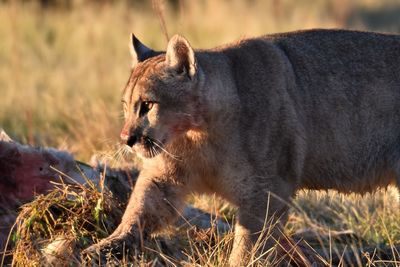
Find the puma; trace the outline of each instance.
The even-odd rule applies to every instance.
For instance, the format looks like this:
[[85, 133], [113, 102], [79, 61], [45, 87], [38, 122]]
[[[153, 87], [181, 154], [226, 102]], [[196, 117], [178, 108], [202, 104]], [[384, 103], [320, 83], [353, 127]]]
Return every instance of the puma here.
[[[233, 249], [230, 258], [231, 265], [241, 265], [246, 263], [257, 239], [263, 237], [265, 222], [275, 217], [284, 223], [286, 219], [287, 204], [299, 189], [335, 189], [341, 192], [367, 192], [399, 181], [400, 169], [400, 37], [396, 35], [342, 30], [308, 30], [259, 37], [208, 50], [193, 50], [187, 40], [177, 35], [170, 39], [166, 52], [153, 51], [133, 36], [132, 43], [133, 70], [122, 96], [125, 119], [121, 137], [143, 160], [143, 167], [119, 227], [108, 237], [84, 252], [91, 253], [120, 248], [122, 243], [132, 247], [139, 242], [140, 229], [147, 233], [156, 231], [177, 219], [188, 193], [215, 193], [238, 207]], [[279, 239], [279, 226], [269, 232], [269, 236]]]

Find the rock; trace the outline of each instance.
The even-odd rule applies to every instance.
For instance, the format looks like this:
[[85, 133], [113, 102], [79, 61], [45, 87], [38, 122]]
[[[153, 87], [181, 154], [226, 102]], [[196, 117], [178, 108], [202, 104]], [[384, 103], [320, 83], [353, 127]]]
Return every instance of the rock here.
[[41, 250], [42, 252], [47, 264], [50, 266], [60, 267], [58, 266], [70, 266], [71, 258], [76, 257], [75, 246], [75, 241], [66, 237], [58, 237]]
[[202, 229], [213, 228], [217, 230], [219, 234], [222, 234], [228, 232], [230, 228], [229, 224], [218, 218], [216, 216], [196, 208], [190, 205], [185, 207], [183, 214], [183, 218], [179, 219], [176, 225], [180, 227], [185, 226], [195, 226]]

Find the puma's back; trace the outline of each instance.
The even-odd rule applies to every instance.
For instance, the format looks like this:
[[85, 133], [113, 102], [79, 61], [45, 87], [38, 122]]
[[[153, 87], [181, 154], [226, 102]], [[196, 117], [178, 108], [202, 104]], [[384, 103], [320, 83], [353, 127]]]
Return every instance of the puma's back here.
[[[396, 166], [400, 165], [400, 37], [396, 35], [339, 30], [313, 30], [273, 35], [243, 41], [232, 47], [222, 50], [231, 61], [242, 108], [241, 120], [242, 132], [245, 137], [247, 150], [253, 148], [252, 153], [260, 153], [260, 149], [275, 156], [285, 158], [287, 163], [280, 163], [286, 176], [298, 175], [304, 186], [312, 188], [336, 188], [343, 191], [360, 191], [371, 190], [377, 185], [385, 185], [392, 180]], [[261, 149], [263, 140], [267, 135], [268, 149]], [[248, 147], [248, 140], [253, 140], [252, 145]]]

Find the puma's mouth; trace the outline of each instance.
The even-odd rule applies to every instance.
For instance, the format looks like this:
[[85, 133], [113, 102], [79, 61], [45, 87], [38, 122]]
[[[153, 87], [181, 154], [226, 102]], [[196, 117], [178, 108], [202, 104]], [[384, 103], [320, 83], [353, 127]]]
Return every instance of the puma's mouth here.
[[162, 143], [159, 142], [152, 138], [147, 136], [143, 136], [142, 138], [142, 142], [139, 144], [142, 156], [143, 156], [146, 158], [152, 158], [160, 154], [163, 150], [162, 145], [163, 147]]
[[163, 142], [148, 136], [142, 136], [140, 142], [137, 143], [134, 147], [134, 149], [139, 155], [140, 156], [144, 158], [153, 158], [163, 153], [167, 156], [172, 158], [175, 160], [182, 160], [180, 156], [175, 155], [168, 151], [164, 144], [165, 144], [165, 142], [163, 138]]

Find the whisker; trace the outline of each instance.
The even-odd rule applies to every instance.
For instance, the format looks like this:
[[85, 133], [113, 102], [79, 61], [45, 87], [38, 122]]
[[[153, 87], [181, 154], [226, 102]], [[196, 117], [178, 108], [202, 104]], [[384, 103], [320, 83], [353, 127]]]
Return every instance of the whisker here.
[[120, 151], [121, 149], [120, 158], [123, 162], [124, 161], [128, 158], [128, 156], [130, 153], [131, 148], [126, 145], [120, 145]]
[[150, 147], [149, 148], [151, 156], [154, 157], [155, 155], [154, 147], [154, 143], [150, 140], [149, 139]]
[[112, 156], [112, 158], [114, 161], [115, 162], [120, 162], [122, 158], [123, 151], [123, 147], [119, 146], [115, 152]]
[[125, 159], [129, 153], [129, 152], [125, 147], [124, 145], [122, 151], [122, 155]]
[[114, 159], [118, 153], [118, 148], [117, 150], [113, 152], [108, 155], [111, 159]]
[[157, 148], [153, 146], [153, 149], [156, 155], [160, 154], [160, 150], [156, 149]]
[[149, 140], [146, 141], [150, 144], [148, 145], [150, 145], [148, 149], [148, 152], [152, 158], [154, 156], [153, 151], [153, 146], [151, 141]]
[[176, 160], [180, 161], [183, 159], [181, 159], [177, 156], [171, 153], [165, 149], [160, 141], [156, 139], [152, 139], [154, 145], [161, 149], [163, 151], [172, 158]]
[[124, 151], [128, 154], [132, 154], [133, 152], [133, 151], [131, 147], [127, 145], [123, 145]]
[[121, 146], [121, 150], [120, 157], [121, 160], [125, 160], [127, 157], [128, 152], [127, 151], [125, 147], [123, 146]]
[[184, 115], [189, 117], [193, 117], [193, 115], [188, 113], [181, 112], [177, 112], [174, 114]]
[[152, 156], [153, 157], [157, 155], [157, 152], [154, 146], [154, 141], [150, 139], [149, 138], [150, 146], [151, 144], [150, 149]]

